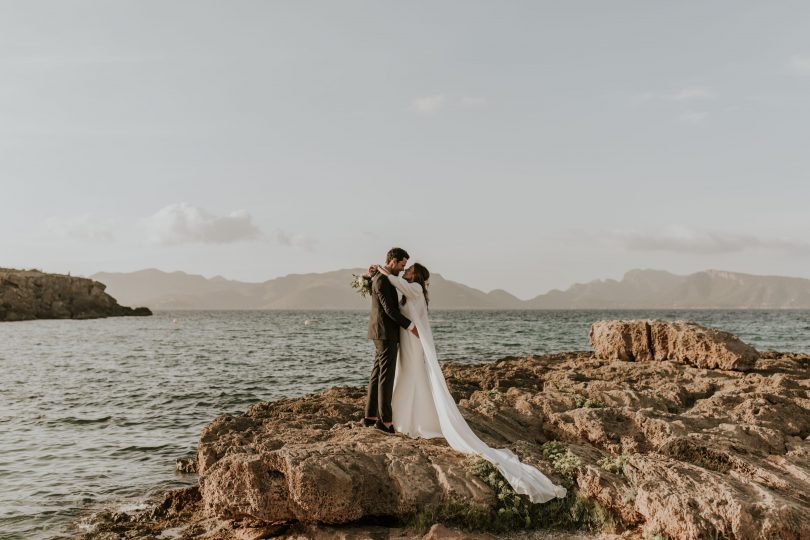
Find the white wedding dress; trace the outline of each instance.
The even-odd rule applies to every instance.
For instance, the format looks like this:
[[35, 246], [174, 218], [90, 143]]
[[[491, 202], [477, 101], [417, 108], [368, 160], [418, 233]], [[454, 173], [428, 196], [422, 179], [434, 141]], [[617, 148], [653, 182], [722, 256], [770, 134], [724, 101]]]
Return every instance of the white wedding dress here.
[[400, 333], [400, 346], [392, 395], [393, 423], [396, 431], [415, 437], [427, 438], [444, 437], [452, 448], [466, 454], [477, 454], [495, 465], [517, 493], [528, 495], [533, 503], [546, 502], [556, 497], [566, 497], [566, 489], [553, 483], [535, 467], [521, 463], [516, 455], [509, 449], [495, 449], [488, 446], [475, 435], [461, 414], [448, 389], [438, 361], [428, 317], [427, 307], [421, 285], [409, 282], [398, 276], [389, 275], [388, 279], [408, 299], [401, 309], [402, 313], [414, 323], [419, 333], [419, 339], [403, 328]]

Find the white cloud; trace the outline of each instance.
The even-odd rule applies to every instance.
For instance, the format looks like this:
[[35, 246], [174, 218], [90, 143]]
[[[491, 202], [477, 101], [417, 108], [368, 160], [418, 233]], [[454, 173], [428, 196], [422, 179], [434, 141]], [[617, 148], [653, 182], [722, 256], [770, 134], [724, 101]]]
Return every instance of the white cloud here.
[[751, 235], [700, 230], [682, 225], [671, 225], [654, 231], [628, 230], [616, 230], [607, 233], [607, 239], [618, 243], [625, 248], [632, 251], [660, 251], [680, 253], [715, 254], [738, 252], [751, 249], [761, 249], [778, 251], [791, 254], [810, 255], [810, 244], [790, 239], [772, 238], [764, 238]]
[[705, 120], [708, 116], [708, 112], [694, 111], [684, 111], [679, 115], [679, 119], [684, 122], [692, 124], [696, 124], [700, 123]]
[[433, 95], [429, 96], [419, 97], [413, 100], [412, 105], [413, 110], [421, 114], [430, 115], [437, 113], [445, 106], [446, 99], [444, 95]]
[[262, 232], [253, 224], [252, 217], [244, 210], [237, 210], [226, 216], [220, 217], [198, 207], [182, 202], [166, 206], [144, 221], [151, 241], [166, 245], [174, 245], [190, 243], [217, 244], [224, 244], [260, 238]]
[[792, 72], [798, 75], [810, 75], [810, 55], [794, 55], [789, 58], [788, 63], [788, 69]]
[[316, 240], [304, 234], [291, 234], [278, 228], [274, 233], [275, 240], [283, 246], [292, 247], [309, 251], [313, 249], [316, 243]]
[[114, 239], [113, 231], [114, 227], [111, 222], [93, 216], [89, 214], [84, 214], [79, 216], [67, 217], [62, 217], [54, 216], [49, 218], [44, 222], [43, 227], [48, 234], [58, 236], [64, 238], [70, 238], [94, 242], [108, 242]]

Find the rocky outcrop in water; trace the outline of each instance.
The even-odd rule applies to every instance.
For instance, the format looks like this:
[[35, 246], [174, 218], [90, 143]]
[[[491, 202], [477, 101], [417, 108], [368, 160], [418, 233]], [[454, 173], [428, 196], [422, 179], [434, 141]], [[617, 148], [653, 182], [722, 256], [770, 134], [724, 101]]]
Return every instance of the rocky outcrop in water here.
[[[590, 351], [506, 359], [483, 365], [444, 364], [443, 369], [450, 389], [473, 430], [491, 446], [507, 447], [570, 489], [567, 498], [535, 506], [513, 493], [489, 464], [452, 451], [443, 439], [421, 440], [358, 426], [365, 394], [362, 388], [339, 387], [300, 398], [255, 404], [241, 415], [221, 415], [203, 430], [198, 450], [199, 489], [154, 507], [135, 517], [108, 519], [91, 538], [113, 531], [120, 537], [159, 533], [169, 527], [181, 538], [350, 537], [341, 527], [367, 527], [357, 538], [420, 538], [434, 522], [508, 537], [520, 530], [546, 527], [621, 534], [623, 538], [810, 538], [810, 355], [766, 352], [750, 363], [746, 371], [702, 368], [676, 361], [641, 362], [605, 359]], [[547, 532], [519, 538], [545, 538]], [[371, 525], [388, 533], [369, 533]]]
[[638, 361], [671, 361], [689, 364], [700, 368], [715, 369], [746, 370], [753, 366], [759, 355], [756, 349], [746, 344], [730, 333], [707, 327], [688, 321], [634, 320], [598, 321], [593, 325], [589, 334], [590, 342], [598, 357], [609, 360]]
[[120, 306], [114, 298], [105, 292], [105, 284], [90, 279], [56, 274], [49, 274], [34, 270], [17, 270], [0, 268], [0, 321], [14, 321], [38, 319], [86, 319], [116, 316], [147, 316], [152, 314], [148, 307], [134, 308]]

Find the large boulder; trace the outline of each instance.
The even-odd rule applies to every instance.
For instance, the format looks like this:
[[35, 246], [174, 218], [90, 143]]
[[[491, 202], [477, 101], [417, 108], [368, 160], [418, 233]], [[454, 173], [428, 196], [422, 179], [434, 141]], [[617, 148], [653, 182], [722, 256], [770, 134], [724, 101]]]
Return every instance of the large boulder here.
[[14, 321], [38, 319], [86, 319], [116, 316], [147, 316], [152, 314], [148, 308], [132, 308], [119, 305], [115, 299], [105, 292], [106, 286], [102, 283], [90, 279], [65, 275], [49, 274], [34, 270], [16, 270], [0, 268], [0, 321]]
[[369, 516], [391, 516], [405, 518], [425, 507], [437, 507], [448, 500], [461, 500], [483, 507], [491, 507], [495, 501], [492, 489], [467, 469], [465, 456], [452, 450], [441, 440], [415, 440], [399, 434], [393, 436], [373, 428], [352, 427], [347, 423], [360, 408], [363, 391], [358, 389], [336, 388], [324, 393], [293, 400], [262, 404], [252, 407], [242, 417], [222, 416], [206, 427], [201, 438], [198, 454], [201, 492], [206, 509], [218, 515], [232, 517], [247, 516], [269, 522], [291, 520], [326, 523], [347, 523]]
[[746, 370], [751, 368], [759, 356], [757, 350], [741, 341], [731, 333], [703, 326], [691, 321], [633, 320], [604, 320], [593, 323], [589, 334], [590, 342], [598, 357], [609, 360], [638, 361], [672, 361], [709, 369]]

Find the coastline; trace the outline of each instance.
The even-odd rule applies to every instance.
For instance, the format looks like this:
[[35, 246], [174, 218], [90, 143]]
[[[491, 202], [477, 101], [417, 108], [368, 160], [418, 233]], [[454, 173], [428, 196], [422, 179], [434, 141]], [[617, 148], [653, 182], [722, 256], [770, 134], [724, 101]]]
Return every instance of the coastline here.
[[86, 278], [67, 275], [46, 273], [36, 270], [23, 270], [0, 268], [0, 322], [9, 322], [46, 319], [90, 319], [125, 316], [152, 316], [151, 309], [144, 307], [133, 308], [119, 305], [116, 299], [106, 293], [106, 284]]

